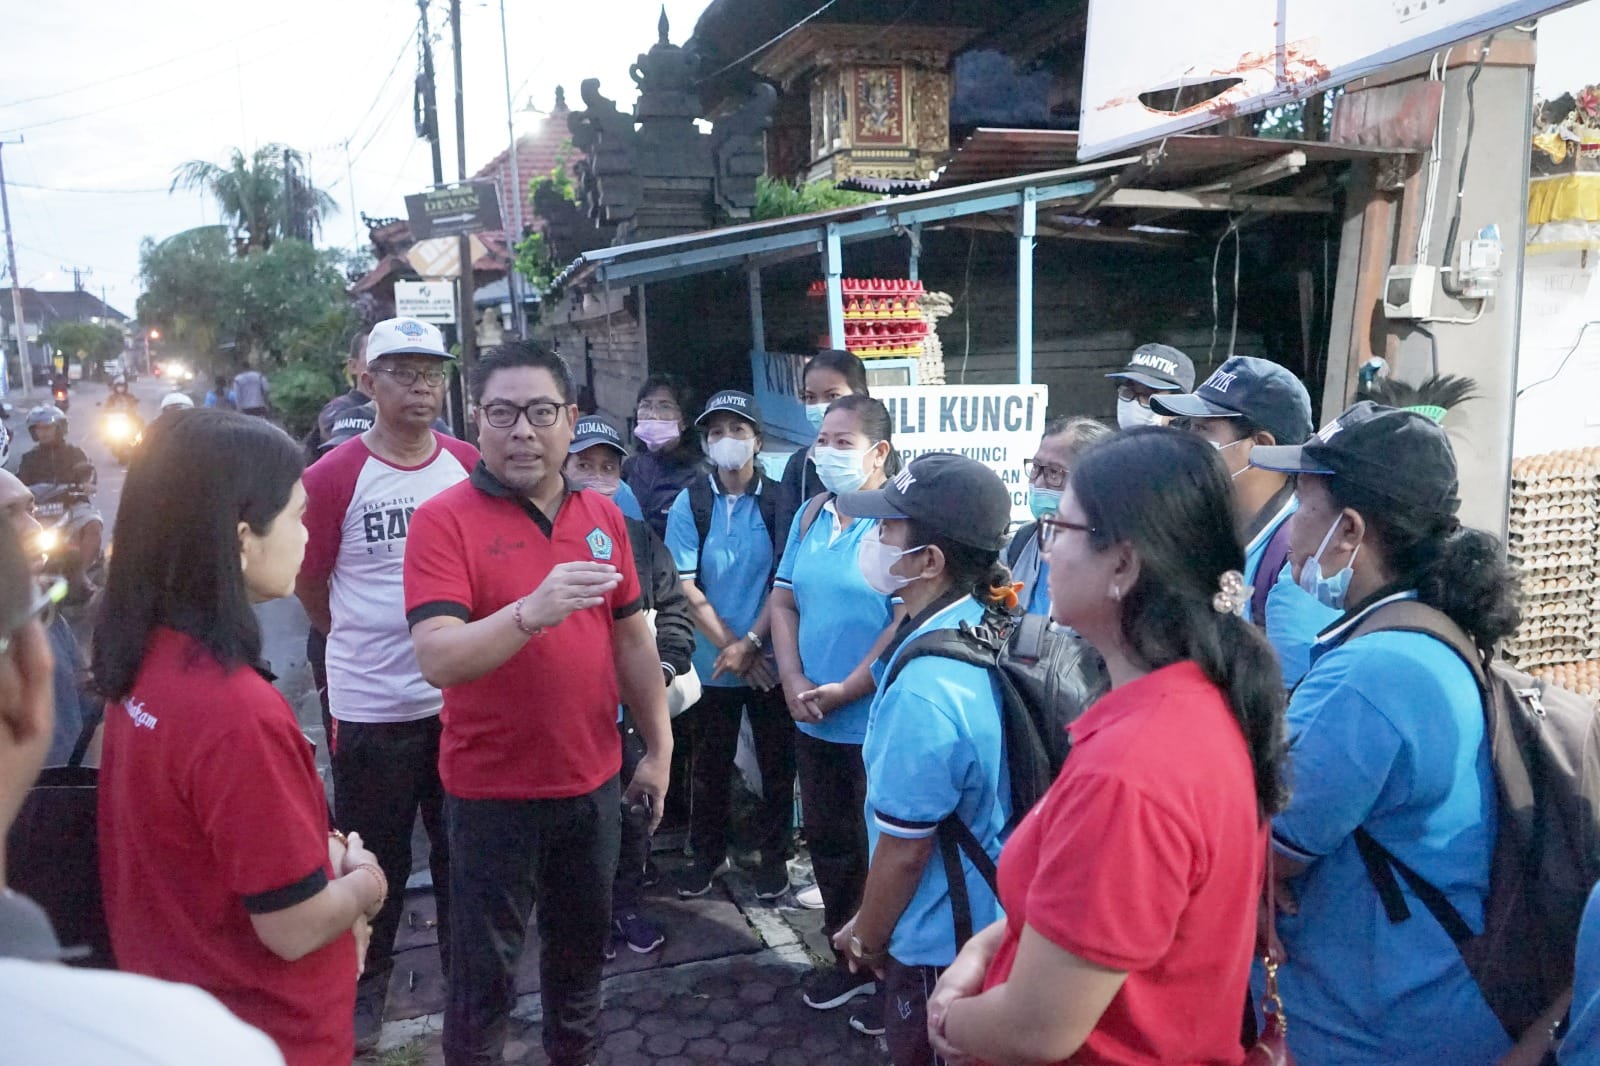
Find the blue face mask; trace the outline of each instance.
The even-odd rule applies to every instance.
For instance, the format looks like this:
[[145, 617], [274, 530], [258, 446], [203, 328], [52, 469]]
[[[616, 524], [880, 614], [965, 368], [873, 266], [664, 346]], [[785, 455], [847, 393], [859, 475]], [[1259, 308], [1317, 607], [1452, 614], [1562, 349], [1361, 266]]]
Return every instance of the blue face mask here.
[[1028, 501], [1030, 511], [1035, 519], [1042, 519], [1056, 513], [1059, 507], [1063, 494], [1061, 490], [1045, 489], [1029, 486]]
[[1320, 602], [1296, 583], [1291, 566], [1286, 565], [1269, 591], [1265, 608], [1266, 637], [1277, 655], [1286, 688], [1293, 688], [1309, 670], [1312, 648], [1318, 635], [1340, 617], [1341, 612]]
[[805, 405], [807, 419], [815, 432], [820, 432], [826, 412], [829, 406], [827, 402], [811, 404]]
[[1335, 519], [1316, 552], [1303, 566], [1298, 578], [1298, 586], [1324, 605], [1340, 611], [1344, 609], [1350, 582], [1353, 575], [1353, 564], [1359, 552], [1359, 544], [1344, 568], [1329, 578], [1322, 574], [1321, 559], [1342, 523], [1342, 514]]

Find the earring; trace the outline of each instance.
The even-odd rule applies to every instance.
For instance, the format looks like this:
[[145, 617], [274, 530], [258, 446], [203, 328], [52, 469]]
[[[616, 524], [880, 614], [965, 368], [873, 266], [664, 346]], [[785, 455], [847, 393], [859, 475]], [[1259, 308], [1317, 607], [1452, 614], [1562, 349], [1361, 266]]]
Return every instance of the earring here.
[[1119, 585], [1112, 585], [1110, 592], [1110, 599], [1114, 602], [1120, 602], [1122, 595]]

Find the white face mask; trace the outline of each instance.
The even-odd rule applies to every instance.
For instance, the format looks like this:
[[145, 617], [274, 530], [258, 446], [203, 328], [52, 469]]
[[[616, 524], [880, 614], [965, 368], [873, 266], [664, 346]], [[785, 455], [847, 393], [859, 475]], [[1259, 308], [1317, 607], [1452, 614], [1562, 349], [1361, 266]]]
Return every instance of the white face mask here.
[[1321, 558], [1341, 526], [1343, 517], [1342, 512], [1335, 520], [1314, 555], [1303, 564], [1297, 580], [1299, 586], [1326, 606], [1340, 610], [1344, 610], [1350, 582], [1353, 576], [1353, 564], [1359, 553], [1359, 543], [1345, 567], [1330, 577], [1322, 575]]
[[1119, 398], [1117, 404], [1117, 419], [1119, 427], [1125, 430], [1161, 424], [1161, 416], [1149, 407], [1140, 404], [1135, 400]]
[[754, 438], [744, 439], [726, 436], [706, 444], [705, 449], [707, 455], [714, 465], [723, 470], [739, 470], [752, 459], [756, 451], [756, 442]]
[[[1214, 448], [1220, 453], [1237, 446], [1246, 442], [1250, 438], [1241, 438], [1241, 439], [1230, 443], [1226, 445], [1221, 445], [1214, 441], [1210, 442]], [[1249, 469], [1248, 463], [1239, 470], [1230, 473], [1230, 479], [1236, 479]]]
[[892, 568], [904, 556], [923, 550], [927, 545], [904, 549], [883, 544], [881, 538], [881, 526], [875, 525], [862, 537], [858, 555], [858, 566], [869, 587], [882, 595], [891, 596], [916, 579], [893, 574]]
[[812, 457], [819, 477], [826, 489], [835, 495], [857, 491], [863, 486], [868, 476], [865, 469], [865, 462], [870, 449], [865, 448], [852, 450], [827, 447], [813, 448]]
[[824, 402], [805, 405], [807, 418], [815, 432], [820, 432], [822, 423], [829, 406], [829, 402]]

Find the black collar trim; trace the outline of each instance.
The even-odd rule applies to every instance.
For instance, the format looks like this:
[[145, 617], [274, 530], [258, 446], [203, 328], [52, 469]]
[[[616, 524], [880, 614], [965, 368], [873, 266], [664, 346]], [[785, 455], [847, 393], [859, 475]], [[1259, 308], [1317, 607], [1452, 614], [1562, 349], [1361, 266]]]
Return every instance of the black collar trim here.
[[[529, 516], [547, 537], [553, 537], [553, 520], [523, 495], [503, 483], [489, 469], [481, 458], [469, 477], [471, 484], [480, 491], [490, 496], [512, 500]], [[563, 503], [567, 497], [582, 489], [570, 479], [563, 476]]]

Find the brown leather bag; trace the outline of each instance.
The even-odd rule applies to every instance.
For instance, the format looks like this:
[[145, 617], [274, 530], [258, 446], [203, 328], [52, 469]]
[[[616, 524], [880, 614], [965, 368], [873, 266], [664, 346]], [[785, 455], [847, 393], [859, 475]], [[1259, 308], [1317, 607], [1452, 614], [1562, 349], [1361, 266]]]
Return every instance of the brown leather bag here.
[[1277, 936], [1275, 921], [1274, 871], [1273, 850], [1269, 836], [1263, 890], [1263, 905], [1265, 913], [1265, 939], [1261, 957], [1266, 971], [1266, 984], [1260, 1006], [1267, 1025], [1245, 1057], [1245, 1066], [1294, 1066], [1294, 1060], [1286, 1041], [1287, 1023], [1283, 1003], [1277, 987], [1277, 971], [1286, 954]]

